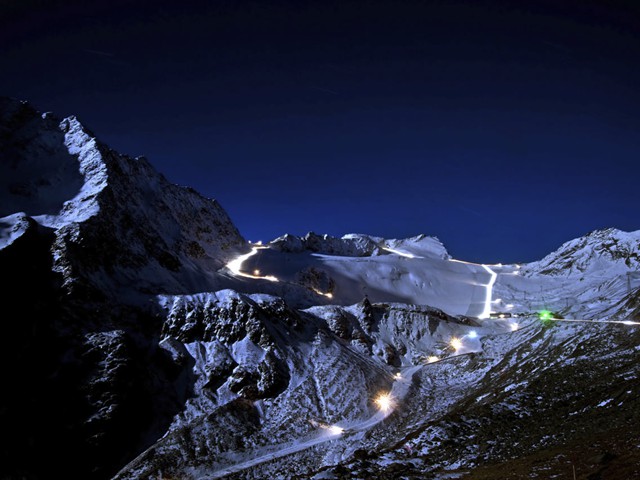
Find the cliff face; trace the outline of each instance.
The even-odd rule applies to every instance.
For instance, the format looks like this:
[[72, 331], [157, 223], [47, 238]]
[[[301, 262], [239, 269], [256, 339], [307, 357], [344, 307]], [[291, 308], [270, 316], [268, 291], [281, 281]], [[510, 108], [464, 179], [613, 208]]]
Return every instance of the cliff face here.
[[155, 295], [214, 289], [220, 277], [217, 271], [231, 259], [249, 248], [220, 205], [188, 188], [172, 185], [143, 158], [134, 159], [110, 150], [73, 117], [58, 121], [52, 114], [41, 114], [26, 103], [4, 98], [0, 100], [0, 216], [0, 262], [5, 283], [2, 294], [4, 307], [3, 324], [2, 374], [13, 393], [4, 400], [0, 415], [11, 442], [0, 454], [3, 470], [11, 476], [33, 478], [54, 476], [103, 478], [115, 472], [123, 462], [163, 433], [174, 414], [181, 409], [190, 388], [188, 384], [174, 384], [183, 368], [157, 345], [161, 327]]
[[184, 293], [199, 289], [208, 290], [216, 281], [214, 273], [239, 253], [248, 251], [248, 246], [225, 212], [216, 201], [205, 198], [191, 189], [171, 184], [143, 158], [131, 158], [113, 151], [99, 141], [73, 117], [59, 121], [49, 114], [41, 115], [27, 104], [6, 99], [0, 101], [0, 147], [4, 156], [0, 215], [11, 215], [2, 219], [7, 230], [29, 216], [39, 224], [53, 230], [55, 237], [53, 248], [55, 270], [61, 273], [67, 286], [83, 284], [101, 292], [136, 290], [143, 293]]

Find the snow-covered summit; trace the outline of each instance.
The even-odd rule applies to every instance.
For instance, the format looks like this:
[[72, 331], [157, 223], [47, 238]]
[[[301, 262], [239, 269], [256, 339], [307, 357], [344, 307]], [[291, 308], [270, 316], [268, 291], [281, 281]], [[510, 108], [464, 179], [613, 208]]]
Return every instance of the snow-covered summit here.
[[302, 237], [286, 234], [271, 241], [268, 245], [272, 248], [280, 251], [292, 253], [298, 253], [306, 251], [330, 255], [360, 257], [376, 255], [380, 254], [380, 248], [376, 238], [365, 235], [354, 234], [346, 235], [341, 238], [334, 237], [326, 234], [320, 235], [310, 232]]
[[51, 113], [41, 114], [26, 102], [3, 98], [0, 102], [0, 149], [5, 157], [0, 165], [0, 214], [3, 218], [0, 245], [15, 241], [21, 230], [18, 224], [28, 217], [55, 231], [54, 256], [56, 270], [70, 283], [80, 277], [91, 278], [91, 283], [100, 283], [98, 288], [136, 284], [139, 289], [181, 292], [206, 288], [213, 284], [212, 274], [241, 252], [248, 252], [248, 246], [221, 206], [214, 200], [205, 198], [192, 189], [171, 184], [143, 157], [133, 158], [117, 153], [102, 143], [73, 116], [58, 121]]
[[0, 165], [0, 217], [23, 211], [32, 217], [44, 215], [55, 216], [66, 213], [65, 202], [77, 196], [85, 183], [82, 172], [82, 160], [69, 151], [65, 130], [71, 119], [63, 126], [49, 114], [41, 115], [27, 103], [0, 97], [0, 150], [3, 154], [3, 160]]
[[327, 255], [353, 257], [364, 257], [395, 253], [409, 257], [420, 256], [434, 256], [445, 259], [450, 257], [444, 246], [436, 237], [432, 237], [422, 234], [414, 237], [403, 239], [389, 239], [363, 234], [346, 234], [339, 238], [327, 234], [319, 235], [311, 231], [302, 237], [286, 234], [271, 241], [269, 247], [283, 252], [294, 253], [300, 253], [306, 251]]
[[577, 274], [581, 275], [606, 271], [618, 273], [628, 271], [632, 272], [640, 270], [640, 230], [632, 232], [626, 232], [613, 228], [596, 230], [584, 236], [566, 242], [558, 249], [537, 262], [533, 262], [526, 265], [525, 272], [557, 276], [569, 276]]

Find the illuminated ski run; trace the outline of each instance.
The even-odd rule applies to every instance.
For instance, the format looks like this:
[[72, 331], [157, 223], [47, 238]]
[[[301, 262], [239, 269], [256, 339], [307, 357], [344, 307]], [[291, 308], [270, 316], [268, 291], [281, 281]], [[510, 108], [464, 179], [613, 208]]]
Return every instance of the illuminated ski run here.
[[496, 281], [498, 274], [493, 271], [489, 266], [483, 264], [482, 266], [491, 276], [488, 284], [485, 286], [486, 290], [485, 304], [482, 313], [477, 318], [484, 319], [489, 318], [491, 313], [491, 307], [493, 292], [493, 287]]
[[[490, 274], [490, 278], [488, 283], [484, 285], [485, 289], [485, 297], [483, 309], [481, 313], [476, 317], [480, 319], [485, 319], [490, 318], [491, 311], [491, 307], [493, 295], [493, 288], [496, 281], [498, 275], [495, 271], [491, 269], [489, 265], [483, 264], [478, 264], [454, 259], [450, 259], [450, 261], [470, 265], [479, 266], [483, 268], [486, 272]], [[500, 263], [494, 266], [502, 266]]]
[[619, 324], [631, 326], [636, 325], [640, 325], [640, 322], [628, 320], [598, 320], [576, 319], [568, 319], [552, 318], [548, 318], [549, 321], [564, 322], [590, 323], [601, 324]]
[[265, 276], [261, 276], [257, 274], [254, 275], [242, 272], [243, 263], [251, 257], [257, 254], [259, 250], [269, 248], [265, 246], [256, 246], [248, 253], [240, 256], [228, 263], [226, 266], [234, 275], [246, 278], [257, 279], [262, 279], [274, 282], [280, 281], [275, 276], [269, 275]]
[[412, 258], [410, 259], [417, 258], [424, 258], [412, 254], [407, 252], [405, 252], [388, 247], [382, 247], [382, 249], [390, 253], [391, 253], [407, 258]]

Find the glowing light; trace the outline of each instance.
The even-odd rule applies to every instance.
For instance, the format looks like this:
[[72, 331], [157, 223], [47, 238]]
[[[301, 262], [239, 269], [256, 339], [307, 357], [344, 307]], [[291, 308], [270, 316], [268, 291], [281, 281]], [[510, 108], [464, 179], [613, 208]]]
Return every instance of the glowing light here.
[[462, 340], [456, 337], [453, 337], [450, 341], [450, 345], [456, 352], [462, 348], [463, 346]]
[[417, 256], [410, 253], [397, 250], [387, 247], [382, 247], [382, 249], [391, 253], [393, 253], [406, 258], [422, 258]]
[[[269, 247], [260, 246], [252, 247], [251, 252], [239, 256], [235, 259], [228, 263], [226, 266], [234, 275], [247, 278], [258, 279], [262, 279], [274, 282], [280, 281], [274, 276], [269, 275], [265, 276], [261, 276], [257, 274], [252, 275], [241, 271], [243, 263], [252, 256], [257, 254], [260, 249], [264, 249]], [[258, 242], [259, 245], [261, 242]]]
[[499, 318], [503, 319], [504, 317], [505, 319], [505, 315], [503, 314], [499, 314]]
[[468, 338], [477, 338], [478, 336], [478, 334], [474, 329], [467, 334]]
[[380, 411], [385, 412], [390, 411], [393, 407], [394, 402], [392, 397], [390, 393], [385, 393], [379, 395], [374, 401], [378, 407]]
[[[489, 265], [482, 264], [482, 265], [477, 264], [454, 259], [449, 259], [449, 261], [454, 262], [470, 265], [476, 265], [480, 266], [491, 275], [489, 283], [485, 285], [486, 291], [483, 311], [477, 316], [480, 319], [490, 318], [492, 298], [493, 291], [493, 287], [497, 278], [498, 274], [491, 269]], [[497, 264], [493, 266], [502, 266], [501, 264]], [[495, 301], [501, 301], [500, 299]]]
[[485, 287], [486, 288], [485, 303], [484, 308], [480, 315], [477, 317], [481, 319], [490, 318], [491, 308], [491, 302], [493, 290], [494, 285], [498, 275], [491, 268], [486, 265], [481, 265], [491, 276], [489, 282]]
[[398, 372], [394, 375], [394, 379], [398, 380], [402, 379], [402, 376], [400, 372]]
[[560, 322], [567, 322], [590, 323], [611, 324], [634, 325], [640, 325], [640, 322], [633, 321], [627, 320], [623, 321], [617, 320], [598, 320], [576, 319], [564, 319], [552, 318], [549, 320]]
[[510, 308], [508, 309], [514, 308], [514, 304], [506, 304], [506, 308]]
[[427, 363], [434, 363], [440, 360], [439, 357], [435, 356], [429, 356], [427, 359]]
[[469, 264], [478, 265], [472, 263], [459, 260], [451, 258], [450, 257], [449, 261], [458, 263]]
[[259, 276], [260, 275], [260, 271], [259, 269], [255, 269], [253, 273], [255, 276]]
[[339, 435], [343, 433], [345, 429], [337, 425], [332, 425], [328, 427], [329, 432], [334, 435]]
[[597, 320], [579, 319], [575, 319], [555, 318], [552, 311], [547, 310], [543, 310], [539, 312], [539, 319], [544, 323], [548, 323], [552, 321], [559, 322], [567, 322], [590, 323], [614, 324], [633, 325], [640, 325], [640, 322], [628, 320]]
[[311, 288], [316, 294], [327, 297], [327, 298], [331, 299], [333, 298], [333, 294], [330, 292], [323, 292], [315, 288]]
[[555, 319], [553, 317], [553, 316], [552, 312], [547, 310], [543, 310], [539, 312], [539, 319], [542, 321], [547, 321]]
[[517, 323], [510, 323], [511, 332], [512, 331], [517, 331], [519, 328], [519, 324]]

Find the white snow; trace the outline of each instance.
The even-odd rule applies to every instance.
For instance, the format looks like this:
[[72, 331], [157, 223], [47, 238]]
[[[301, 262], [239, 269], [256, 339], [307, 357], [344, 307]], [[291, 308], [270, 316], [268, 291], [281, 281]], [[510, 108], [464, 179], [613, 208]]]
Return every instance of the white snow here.
[[529, 383], [526, 381], [522, 381], [524, 382], [514, 383], [516, 384], [511, 384], [507, 386], [503, 389], [504, 392], [508, 392], [512, 390], [521, 389], [519, 388], [525, 386]]
[[60, 129], [65, 135], [65, 145], [69, 154], [77, 158], [78, 162], [78, 171], [84, 177], [84, 181], [79, 191], [74, 197], [67, 200], [58, 214], [49, 214], [35, 215], [34, 219], [43, 225], [53, 228], [60, 228], [72, 222], [82, 222], [95, 215], [99, 212], [100, 208], [97, 200], [99, 192], [107, 186], [108, 175], [107, 168], [97, 147], [96, 139], [90, 136], [74, 116], [63, 120], [60, 124]]
[[0, 219], [0, 250], [10, 245], [25, 233], [28, 227], [28, 222], [24, 213], [18, 213], [1, 218]]
[[257, 365], [264, 359], [266, 352], [260, 347], [255, 344], [246, 336], [244, 339], [233, 344], [232, 349], [232, 357], [239, 365]]
[[476, 402], [480, 402], [484, 399], [491, 395], [491, 393], [488, 393], [481, 395], [476, 398]]
[[[568, 243], [542, 261], [526, 265], [481, 265], [450, 258], [443, 246], [433, 237], [420, 236], [402, 240], [392, 240], [353, 234], [330, 241], [333, 254], [305, 250], [301, 239], [289, 236], [287, 242], [298, 241], [296, 249], [283, 250], [276, 241], [260, 248], [257, 252], [242, 259], [240, 276], [249, 277], [258, 269], [260, 278], [271, 277], [280, 281], [279, 290], [255, 283], [258, 277], [245, 279], [253, 288], [282, 295], [293, 303], [309, 303], [302, 294], [305, 290], [318, 304], [329, 303], [344, 305], [356, 303], [366, 296], [373, 302], [386, 302], [434, 306], [450, 314], [487, 318], [493, 313], [501, 313], [508, 318], [545, 309], [560, 313], [568, 318], [593, 318], [593, 314], [605, 318], [618, 309], [610, 300], [640, 287], [640, 275], [634, 254], [640, 255], [640, 232], [621, 232], [608, 229]], [[380, 252], [366, 256], [347, 256], [352, 244], [341, 247], [342, 239], [372, 242], [379, 246]], [[301, 281], [300, 273], [311, 270], [333, 285], [329, 293]], [[622, 251], [612, 255], [603, 245], [617, 245]], [[550, 265], [560, 266], [552, 274], [544, 273]], [[629, 254], [628, 258], [617, 258], [625, 252]]]
[[249, 458], [244, 457], [241, 461], [232, 465], [228, 465], [212, 472], [207, 472], [198, 478], [202, 480], [221, 478], [235, 472], [240, 472], [262, 463], [293, 454], [320, 444], [334, 440], [348, 434], [367, 431], [387, 418], [394, 410], [396, 405], [404, 399], [412, 382], [413, 374], [423, 367], [417, 366], [404, 370], [402, 378], [396, 378], [390, 393], [395, 402], [388, 410], [379, 410], [367, 419], [351, 423], [341, 422], [345, 429], [331, 428], [322, 429], [316, 434], [308, 438], [278, 446], [271, 445], [269, 453]]
[[[352, 257], [302, 252], [294, 253], [265, 248], [252, 255], [243, 257], [241, 265], [243, 277], [258, 269], [261, 277], [272, 276], [286, 285], [297, 285], [304, 288], [299, 282], [300, 273], [311, 268], [315, 271], [325, 272], [334, 283], [331, 297], [317, 302], [346, 305], [356, 303], [366, 296], [373, 302], [392, 302], [433, 306], [452, 314], [461, 314], [476, 316], [487, 310], [487, 289], [493, 277], [480, 265], [448, 261], [440, 256], [410, 257], [392, 254], [363, 257]], [[408, 252], [410, 242], [404, 242], [403, 246]], [[270, 291], [268, 286], [262, 286], [263, 291]], [[308, 287], [310, 293], [314, 288]]]

